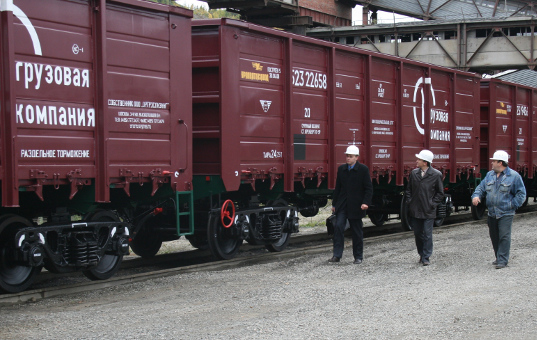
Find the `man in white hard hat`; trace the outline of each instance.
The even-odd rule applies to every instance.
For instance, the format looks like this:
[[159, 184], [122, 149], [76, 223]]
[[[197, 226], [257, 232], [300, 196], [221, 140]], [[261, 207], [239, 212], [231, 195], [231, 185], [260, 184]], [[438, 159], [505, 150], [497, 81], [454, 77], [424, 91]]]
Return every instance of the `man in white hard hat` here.
[[417, 251], [420, 256], [419, 262], [424, 266], [429, 265], [433, 249], [433, 243], [432, 234], [434, 222], [437, 214], [437, 206], [442, 202], [444, 195], [442, 176], [441, 172], [431, 167], [434, 157], [433, 153], [428, 150], [423, 150], [418, 154], [416, 154], [417, 160], [416, 162], [417, 168], [410, 173], [409, 180], [405, 192], [405, 198], [408, 210], [409, 223], [414, 232]]
[[372, 200], [373, 188], [369, 170], [367, 166], [358, 162], [359, 150], [355, 145], [350, 145], [346, 151], [346, 163], [338, 167], [336, 182], [336, 186], [332, 198], [332, 210], [336, 215], [336, 222], [334, 227], [333, 248], [333, 256], [328, 262], [339, 262], [343, 254], [344, 242], [344, 232], [347, 220], [349, 221], [350, 228], [352, 232], [354, 264], [361, 264], [363, 260], [363, 240], [362, 219]]
[[512, 223], [515, 212], [524, 202], [526, 198], [526, 191], [525, 186], [521, 177], [517, 172], [508, 167], [508, 161], [509, 157], [506, 151], [499, 150], [495, 152], [491, 160], [492, 168], [478, 186], [472, 195], [472, 205], [477, 206], [485, 197], [488, 210], [488, 219], [489, 233], [492, 243], [495, 255], [495, 259], [492, 264], [498, 269], [506, 268], [509, 260], [511, 239], [511, 231]]

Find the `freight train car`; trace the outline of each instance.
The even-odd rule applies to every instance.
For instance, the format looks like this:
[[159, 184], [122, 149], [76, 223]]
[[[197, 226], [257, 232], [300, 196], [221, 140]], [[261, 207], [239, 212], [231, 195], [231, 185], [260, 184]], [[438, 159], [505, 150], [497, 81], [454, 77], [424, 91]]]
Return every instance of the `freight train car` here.
[[156, 196], [182, 192], [188, 198], [191, 191], [192, 170], [190, 145], [191, 133], [191, 11], [134, 0], [86, 0], [11, 0], [1, 2], [0, 46], [1, 50], [0, 86], [2, 90], [0, 136], [0, 176], [2, 190], [0, 224], [0, 291], [15, 292], [26, 289], [43, 266], [50, 271], [59, 273], [81, 270], [91, 279], [106, 279], [114, 274], [128, 249], [137, 215], [143, 213], [142, 203]]
[[[537, 89], [496, 79], [483, 79], [481, 83], [480, 104], [481, 109], [480, 118], [480, 165], [483, 179], [490, 166], [490, 158], [496, 150], [505, 150], [510, 156], [509, 167], [518, 172], [523, 177], [527, 192], [526, 205], [529, 197], [537, 197], [537, 184], [536, 180], [537, 166]], [[483, 217], [486, 208], [484, 202], [476, 207], [471, 207], [474, 218], [479, 219]]]
[[[437, 157], [432, 165], [444, 174], [447, 197], [439, 214], [438, 225], [452, 206], [469, 206], [472, 187], [479, 169], [479, 79], [476, 75], [322, 41], [233, 20], [193, 21], [193, 144], [195, 195], [209, 195], [215, 203], [217, 196], [237, 192], [243, 201], [237, 213], [242, 221], [249, 215], [241, 211], [253, 205], [261, 207], [274, 204], [294, 206], [305, 216], [314, 215], [327, 201], [335, 184], [337, 166], [343, 162], [345, 149], [350, 145], [357, 145], [360, 151], [360, 160], [369, 167], [374, 183], [374, 203], [367, 212], [375, 224], [382, 224], [389, 214], [401, 215], [407, 228], [402, 197], [405, 180], [415, 166], [416, 154], [422, 149], [431, 149]], [[246, 233], [241, 233], [239, 228], [253, 229], [252, 223], [242, 223], [222, 232], [236, 235], [237, 244], [241, 243], [243, 237], [250, 241]], [[458, 201], [450, 202], [452, 188]], [[230, 247], [226, 258], [237, 249]], [[209, 239], [217, 237], [218, 233], [209, 233]]]

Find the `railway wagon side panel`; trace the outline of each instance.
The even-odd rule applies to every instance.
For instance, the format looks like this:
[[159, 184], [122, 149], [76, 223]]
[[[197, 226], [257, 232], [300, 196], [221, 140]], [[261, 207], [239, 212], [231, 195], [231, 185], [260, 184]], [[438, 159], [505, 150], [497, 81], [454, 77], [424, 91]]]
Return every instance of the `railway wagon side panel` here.
[[433, 165], [447, 176], [449, 172], [449, 182], [456, 182], [459, 174], [474, 171], [478, 161], [478, 154], [476, 150], [479, 127], [478, 122], [478, 105], [473, 98], [479, 95], [479, 83], [475, 77], [463, 75], [448, 71], [408, 64], [404, 64], [402, 75], [402, 95], [401, 118], [402, 130], [398, 131], [402, 136], [402, 142], [403, 154], [402, 159], [404, 171], [407, 171], [415, 167], [415, 155], [423, 148], [431, 150], [435, 156]]
[[220, 54], [220, 36], [218, 27], [196, 27], [192, 33], [192, 65], [193, 127], [192, 154], [193, 160], [193, 174], [220, 175], [221, 169], [221, 161], [220, 142], [221, 138], [220, 107], [220, 67], [221, 63]]
[[[368, 59], [369, 75], [365, 82], [369, 88], [369, 112], [365, 112], [366, 120], [366, 130], [369, 123], [368, 135], [366, 140], [368, 144], [366, 156], [368, 165], [373, 173], [373, 177], [390, 174], [388, 173], [396, 169], [398, 144], [397, 131], [399, 127], [397, 116], [399, 112], [398, 87], [399, 78], [398, 69], [400, 65], [397, 61], [384, 58], [374, 57]], [[402, 178], [402, 173], [398, 177]]]
[[291, 71], [290, 78], [292, 85], [289, 93], [290, 109], [289, 113], [291, 120], [288, 135], [293, 137], [286, 142], [293, 146], [292, 155], [288, 156], [289, 163], [285, 177], [297, 176], [296, 180], [304, 181], [305, 178], [316, 178], [322, 174], [328, 172], [328, 154], [334, 150], [328, 150], [328, 128], [329, 106], [328, 87], [332, 82], [333, 76], [328, 67], [330, 49], [313, 44], [307, 44], [294, 40], [290, 53]]
[[190, 190], [191, 174], [191, 153], [189, 149], [191, 136], [191, 58], [190, 20], [164, 12], [144, 13], [109, 4], [107, 9], [105, 50], [102, 57], [106, 62], [106, 74], [103, 75], [104, 125], [103, 129], [105, 160], [110, 181], [120, 186], [128, 186], [127, 182], [148, 178], [154, 183], [153, 192], [157, 189], [155, 183], [170, 181], [177, 183], [173, 187], [179, 190]]
[[530, 163], [531, 165], [529, 174], [529, 178], [533, 178], [537, 172], [537, 89], [531, 89], [531, 117], [530, 122], [531, 120], [531, 131], [530, 129], [531, 144], [530, 148], [531, 152], [531, 159]]
[[535, 131], [534, 110], [530, 109], [534, 106], [534, 89], [520, 85], [506, 82], [495, 79], [481, 81], [481, 98], [482, 113], [481, 118], [482, 134], [489, 141], [487, 149], [482, 150], [481, 160], [482, 166], [486, 169], [490, 169], [490, 158], [496, 150], [504, 150], [510, 155], [509, 166], [523, 175], [533, 177], [534, 171], [534, 156], [535, 148]]
[[493, 129], [495, 126], [496, 120], [490, 120], [489, 117], [490, 115], [489, 110], [492, 105], [491, 101], [492, 101], [491, 95], [493, 95], [494, 89], [491, 85], [490, 81], [480, 81], [480, 113], [479, 117], [480, 121], [480, 129], [479, 133], [480, 137], [480, 153], [479, 162], [481, 170], [486, 170], [490, 169], [489, 163], [489, 143], [490, 145], [489, 136], [489, 129]]
[[507, 152], [512, 158], [514, 154], [511, 141], [512, 141], [514, 137], [513, 133], [514, 125], [512, 124], [514, 120], [514, 113], [513, 108], [517, 106], [514, 101], [514, 88], [504, 84], [494, 84], [495, 90], [495, 94], [492, 98], [492, 105], [489, 112], [489, 119], [496, 121], [489, 130], [489, 159], [496, 150], [501, 149]]
[[480, 94], [478, 78], [471, 76], [456, 74], [453, 80], [453, 95], [450, 100], [454, 102], [454, 107], [450, 112], [454, 113], [447, 118], [451, 120], [451, 139], [452, 143], [450, 151], [450, 182], [455, 182], [461, 179], [461, 175], [474, 174], [479, 173], [479, 151], [480, 143], [479, 138], [480, 124], [479, 120], [480, 114], [479, 103], [476, 99]]
[[[285, 79], [283, 75], [283, 67], [284, 44], [282, 39], [241, 30], [238, 40], [239, 62], [239, 71], [240, 75], [238, 103], [239, 125], [239, 162], [243, 177], [253, 181], [258, 175], [275, 174], [283, 173], [284, 169], [283, 155], [284, 151], [284, 91]], [[223, 158], [228, 150], [223, 150]]]
[[405, 174], [415, 167], [416, 155], [420, 150], [428, 147], [425, 139], [428, 122], [428, 114], [426, 105], [429, 91], [425, 82], [427, 69], [415, 65], [405, 64], [402, 71], [401, 84], [402, 93], [401, 96], [401, 116], [396, 132], [400, 135], [401, 147], [402, 149], [401, 156], [398, 160], [400, 170], [397, 177], [400, 182], [397, 184], [402, 184], [402, 179]]
[[3, 165], [11, 169], [3, 175], [3, 206], [18, 206], [18, 190], [33, 191], [43, 200], [43, 186], [71, 185], [70, 199], [85, 186], [95, 184], [96, 201], [110, 201], [109, 186], [125, 187], [127, 193], [130, 180], [168, 182], [171, 178], [162, 171], [167, 171], [181, 175], [179, 190], [184, 190], [186, 182], [191, 183], [187, 149], [189, 132], [178, 123], [180, 119], [188, 125], [191, 119], [190, 71], [190, 39], [185, 37], [190, 31], [190, 24], [185, 11], [175, 10], [149, 3], [136, 2], [119, 4], [103, 1], [99, 11], [94, 11], [88, 3], [58, 0], [39, 1], [15, 0], [16, 11], [8, 10], [2, 13], [5, 24], [2, 61], [7, 67], [2, 76], [6, 95], [11, 97], [2, 108], [3, 120]]
[[453, 79], [453, 75], [449, 73], [435, 70], [431, 70], [431, 82], [429, 106], [429, 135], [430, 141], [429, 148], [436, 157], [433, 163], [435, 167], [442, 171], [447, 169], [451, 169], [450, 159], [454, 157], [456, 161], [460, 158], [457, 153], [453, 153], [452, 145], [456, 142], [455, 134], [452, 130], [453, 123], [456, 119], [452, 94], [455, 89], [451, 79]]
[[[65, 180], [67, 174], [76, 172], [90, 178], [95, 178], [95, 165], [97, 160], [95, 144], [97, 116], [93, 94], [96, 90], [92, 51], [92, 19], [86, 4], [62, 1], [36, 1], [19, 0], [14, 3], [21, 12], [4, 11], [2, 16], [6, 23], [4, 33], [7, 38], [3, 43], [6, 52], [2, 56], [5, 69], [3, 80], [6, 90], [11, 87], [13, 92], [4, 92], [8, 106], [3, 106], [4, 123], [3, 128], [4, 137], [10, 136], [13, 143], [4, 138], [3, 153], [5, 166], [9, 168], [3, 179], [3, 206], [17, 206], [19, 185], [24, 190], [33, 190], [42, 198], [42, 185], [47, 180], [56, 181]], [[23, 21], [21, 11], [29, 19]]]
[[341, 51], [336, 51], [335, 64], [334, 83], [335, 89], [335, 102], [332, 120], [334, 123], [334, 149], [329, 152], [333, 154], [334, 159], [333, 168], [328, 172], [335, 175], [338, 166], [342, 161], [344, 152], [348, 146], [353, 144], [357, 145], [362, 154], [359, 161], [364, 162], [362, 157], [366, 153], [365, 140], [367, 133], [365, 127], [365, 108], [366, 102], [365, 98], [366, 78], [365, 70], [367, 61], [367, 57], [363, 55]]
[[530, 158], [532, 150], [531, 147], [531, 134], [532, 121], [530, 121], [531, 97], [532, 93], [531, 89], [521, 87], [517, 87], [515, 95], [516, 101], [516, 105], [513, 126], [514, 124], [514, 133], [515, 139], [512, 141], [514, 153], [512, 157], [515, 162], [516, 166], [514, 169], [520, 172], [524, 176], [526, 176], [528, 172], [532, 167], [530, 163]]

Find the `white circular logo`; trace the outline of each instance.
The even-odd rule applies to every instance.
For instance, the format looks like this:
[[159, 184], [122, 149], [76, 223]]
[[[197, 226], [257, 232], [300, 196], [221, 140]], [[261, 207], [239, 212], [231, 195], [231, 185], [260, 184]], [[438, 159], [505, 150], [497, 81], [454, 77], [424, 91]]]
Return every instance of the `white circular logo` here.
[[75, 43], [72, 47], [72, 50], [75, 55], [79, 53], [79, 52], [83, 52], [83, 49], [81, 48], [76, 44]]
[[434, 90], [431, 82], [431, 78], [426, 78], [420, 77], [416, 82], [414, 91], [413, 102], [416, 103], [416, 98], [418, 90], [420, 90], [422, 103], [421, 104], [421, 125], [418, 120], [418, 116], [417, 111], [415, 106], [413, 107], [414, 119], [418, 132], [423, 135], [424, 133], [424, 128], [421, 126], [425, 124], [425, 101], [423, 87], [420, 87], [421, 83], [430, 85], [433, 102], [433, 106], [436, 106]]

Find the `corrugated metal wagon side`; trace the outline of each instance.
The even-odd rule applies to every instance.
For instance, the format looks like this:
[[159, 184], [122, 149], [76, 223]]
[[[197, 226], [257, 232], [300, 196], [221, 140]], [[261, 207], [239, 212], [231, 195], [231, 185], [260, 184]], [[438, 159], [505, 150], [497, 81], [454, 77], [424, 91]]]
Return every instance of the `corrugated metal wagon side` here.
[[[415, 154], [426, 147], [437, 155], [433, 165], [444, 173], [448, 193], [460, 191], [460, 205], [470, 205], [466, 182], [474, 181], [474, 173], [478, 172], [479, 104], [474, 100], [479, 94], [479, 78], [475, 75], [304, 37], [233, 20], [205, 20], [193, 22], [193, 66], [194, 178], [197, 198], [207, 197], [207, 206], [219, 207], [225, 199], [231, 199], [241, 209], [255, 205], [264, 207], [278, 201], [283, 206], [294, 207], [305, 216], [316, 215], [320, 206], [325, 205], [334, 187], [337, 165], [343, 162], [346, 146], [357, 145], [360, 151], [360, 161], [367, 165], [375, 182], [374, 204], [369, 211], [371, 219], [381, 225], [391, 213], [399, 215], [404, 209], [401, 205], [401, 193], [410, 170], [415, 167]], [[252, 222], [237, 225], [237, 240], [251, 240]], [[208, 233], [209, 240], [219, 233]]]
[[25, 290], [43, 265], [51, 271], [64, 272], [82, 269], [91, 279], [104, 279], [115, 273], [135, 231], [132, 226], [146, 201], [172, 196], [177, 192], [191, 192], [191, 70], [190, 11], [138, 0], [93, 1], [42, 0], [17, 0], [3, 2], [1, 17], [1, 155], [2, 215], [0, 219], [1, 246], [0, 289], [7, 291]]

